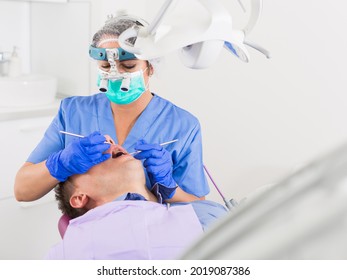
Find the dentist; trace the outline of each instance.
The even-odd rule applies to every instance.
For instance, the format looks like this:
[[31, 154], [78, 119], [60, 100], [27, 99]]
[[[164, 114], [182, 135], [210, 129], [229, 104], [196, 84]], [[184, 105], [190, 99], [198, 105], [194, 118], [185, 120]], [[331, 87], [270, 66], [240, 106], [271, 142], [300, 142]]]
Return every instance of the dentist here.
[[[105, 142], [104, 134], [110, 135], [117, 144], [121, 145], [129, 152], [137, 150], [142, 151], [134, 156], [142, 161], [145, 168], [146, 184], [149, 189], [157, 188], [163, 199], [169, 202], [202, 199], [210, 192], [203, 169], [201, 131], [199, 122], [193, 115], [150, 91], [149, 86], [149, 81], [154, 71], [154, 67], [150, 61], [139, 60], [132, 54], [127, 52], [120, 48], [117, 39], [121, 33], [127, 29], [146, 24], [139, 19], [123, 16], [109, 19], [101, 29], [94, 35], [90, 50], [90, 56], [97, 60], [98, 70], [98, 85], [101, 93], [88, 96], [75, 96], [66, 98], [62, 100], [58, 113], [46, 131], [42, 139], [19, 170], [16, 177], [14, 186], [15, 196], [18, 201], [32, 201], [40, 198], [52, 190], [59, 182], [63, 182], [70, 176], [87, 172], [93, 166], [108, 159], [110, 155], [105, 153], [110, 144]], [[61, 130], [86, 136], [79, 139], [60, 133]], [[163, 143], [175, 139], [180, 139], [176, 143], [168, 145], [164, 148], [156, 143]], [[130, 38], [128, 44], [134, 44], [136, 38]]]

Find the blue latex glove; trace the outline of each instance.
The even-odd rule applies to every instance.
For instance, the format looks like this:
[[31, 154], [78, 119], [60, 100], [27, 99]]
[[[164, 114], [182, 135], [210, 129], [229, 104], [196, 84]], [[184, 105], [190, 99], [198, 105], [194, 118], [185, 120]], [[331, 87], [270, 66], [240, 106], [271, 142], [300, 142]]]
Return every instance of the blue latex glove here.
[[108, 154], [103, 154], [106, 150], [110, 148], [110, 144], [105, 142], [106, 138], [97, 131], [84, 138], [77, 139], [69, 144], [66, 148], [58, 152], [51, 154], [46, 161], [46, 165], [51, 175], [60, 181], [66, 181], [69, 176], [76, 174], [81, 174], [87, 172], [91, 167], [108, 159], [112, 155]]
[[173, 169], [173, 165], [171, 155], [167, 150], [158, 144], [149, 144], [143, 140], [139, 140], [135, 146], [135, 149], [141, 151], [141, 152], [133, 156], [140, 160], [144, 160], [144, 167], [146, 168], [152, 187], [156, 184], [159, 184], [159, 189], [163, 199], [171, 198], [174, 194], [177, 187], [177, 183], [175, 181], [172, 176]]

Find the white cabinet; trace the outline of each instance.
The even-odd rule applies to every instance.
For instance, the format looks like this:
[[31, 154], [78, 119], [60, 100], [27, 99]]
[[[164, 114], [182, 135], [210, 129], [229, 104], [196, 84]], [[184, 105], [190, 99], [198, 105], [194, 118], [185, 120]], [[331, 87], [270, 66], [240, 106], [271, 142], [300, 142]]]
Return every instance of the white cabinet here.
[[30, 153], [39, 142], [48, 126], [52, 120], [53, 116], [47, 116], [43, 117], [1, 121], [0, 122], [0, 129], [1, 133], [0, 146], [0, 153], [1, 157], [0, 160], [1, 164], [0, 173], [0, 180], [1, 184], [0, 193], [0, 199], [13, 196], [13, 189], [14, 179], [17, 171], [26, 160]]
[[0, 200], [0, 221], [1, 225], [0, 240], [0, 260], [28, 260], [35, 259], [39, 260], [44, 258], [50, 247], [56, 243], [61, 239], [57, 227], [59, 219], [61, 215], [53, 198], [48, 202], [38, 202], [34, 205], [27, 206], [18, 202], [13, 197]]
[[61, 214], [54, 199], [54, 193], [52, 192], [43, 198], [34, 202], [26, 203], [20, 203], [15, 200], [13, 193], [14, 178], [19, 168], [25, 161], [30, 153], [40, 140], [53, 117], [53, 113], [48, 116], [33, 117], [11, 120], [4, 120], [0, 121], [0, 129], [1, 133], [0, 144], [0, 159], [1, 163], [0, 174], [0, 222], [1, 226], [0, 237], [0, 259], [42, 259], [50, 247], [60, 239], [59, 233], [57, 227], [58, 220]]

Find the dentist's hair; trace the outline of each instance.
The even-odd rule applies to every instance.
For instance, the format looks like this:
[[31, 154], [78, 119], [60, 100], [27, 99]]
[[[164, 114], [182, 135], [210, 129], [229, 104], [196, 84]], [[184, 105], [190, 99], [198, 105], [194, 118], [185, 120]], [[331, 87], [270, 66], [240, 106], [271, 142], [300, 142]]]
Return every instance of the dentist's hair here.
[[[150, 25], [146, 21], [138, 17], [132, 16], [127, 15], [125, 11], [119, 11], [115, 17], [109, 16], [104, 25], [104, 26], [95, 33], [92, 40], [91, 46], [97, 48], [103, 43], [107, 41], [117, 41], [120, 34], [126, 30], [138, 26], [146, 26]], [[156, 73], [158, 73], [158, 69], [163, 68], [164, 62], [164, 58], [154, 58], [148, 61], [152, 69], [154, 68]], [[130, 45], [134, 45], [136, 41], [136, 37], [132, 37], [134, 38], [129, 38], [126, 42], [130, 44]]]
[[[149, 25], [141, 19], [130, 16], [124, 15], [119, 16], [115, 17], [112, 16], [108, 18], [103, 27], [94, 34], [92, 42], [92, 47], [97, 47], [102, 44], [100, 43], [105, 40], [114, 39], [118, 38], [121, 33], [128, 29], [133, 27], [140, 26]], [[133, 46], [137, 38], [133, 37], [126, 41]]]

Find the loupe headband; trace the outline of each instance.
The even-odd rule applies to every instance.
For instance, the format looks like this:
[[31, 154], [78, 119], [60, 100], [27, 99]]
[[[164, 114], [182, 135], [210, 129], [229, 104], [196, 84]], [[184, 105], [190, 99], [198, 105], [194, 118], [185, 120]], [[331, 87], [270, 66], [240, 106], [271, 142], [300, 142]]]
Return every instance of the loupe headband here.
[[107, 50], [113, 50], [113, 52], [115, 56], [115, 60], [123, 61], [128, 60], [137, 59], [137, 57], [132, 53], [128, 52], [121, 48], [107, 49], [109, 48], [98, 48], [91, 46], [90, 45], [89, 52], [90, 57], [96, 60], [108, 61], [107, 52]]

